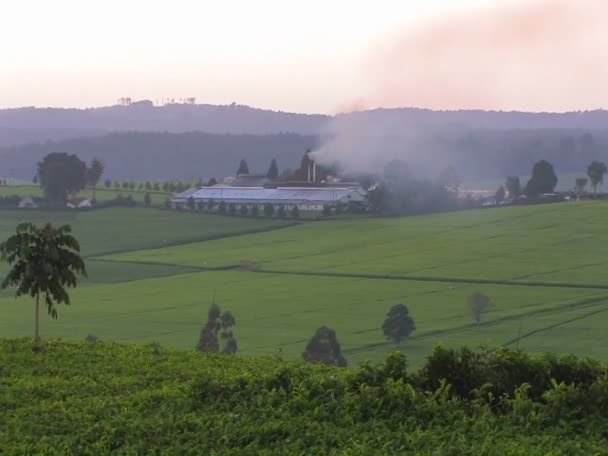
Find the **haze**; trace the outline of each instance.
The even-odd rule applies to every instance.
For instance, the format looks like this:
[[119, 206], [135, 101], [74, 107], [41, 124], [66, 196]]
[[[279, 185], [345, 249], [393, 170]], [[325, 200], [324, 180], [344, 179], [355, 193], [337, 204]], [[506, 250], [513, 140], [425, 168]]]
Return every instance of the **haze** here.
[[0, 107], [34, 106], [70, 106], [81, 107], [113, 104], [120, 96], [157, 101], [195, 96], [198, 102], [224, 104], [233, 102], [285, 111], [330, 113], [382, 106], [412, 106], [445, 109], [472, 108], [541, 111], [560, 111], [608, 107], [608, 91], [603, 87], [608, 75], [608, 66], [603, 57], [608, 47], [608, 35], [599, 21], [608, 11], [602, 0], [565, 1], [461, 0], [326, 2], [237, 1], [223, 2], [199, 1], [39, 1], [28, 0], [3, 4], [4, 23], [0, 30]]

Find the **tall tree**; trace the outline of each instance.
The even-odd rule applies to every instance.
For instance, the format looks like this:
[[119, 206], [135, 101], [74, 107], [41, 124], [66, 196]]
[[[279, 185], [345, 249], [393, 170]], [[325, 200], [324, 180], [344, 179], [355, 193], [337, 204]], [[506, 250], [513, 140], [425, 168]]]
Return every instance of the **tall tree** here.
[[43, 189], [46, 196], [50, 201], [57, 203], [65, 203], [69, 194], [75, 193], [83, 189], [86, 184], [86, 163], [82, 161], [75, 155], [69, 155], [65, 153], [51, 153], [44, 157], [42, 161], [38, 163], [38, 173], [40, 184]]
[[589, 164], [587, 170], [587, 174], [593, 186], [594, 190], [594, 194], [596, 194], [598, 185], [603, 184], [603, 178], [607, 171], [606, 163], [599, 161], [594, 161]]
[[277, 179], [279, 176], [279, 171], [276, 159], [274, 157], [271, 162], [267, 173], [267, 177], [270, 179]]
[[249, 174], [249, 170], [247, 162], [245, 159], [242, 159], [239, 164], [239, 166], [237, 172], [237, 176], [240, 175], [247, 175]]
[[412, 332], [416, 329], [414, 321], [409, 312], [408, 308], [402, 304], [399, 304], [392, 306], [388, 313], [382, 326], [383, 334], [390, 340], [399, 345], [402, 341], [404, 339], [410, 336]]
[[89, 186], [93, 188], [93, 199], [96, 200], [96, 188], [103, 174], [105, 169], [105, 165], [102, 161], [97, 158], [93, 158], [91, 165], [87, 170], [87, 182]]
[[510, 176], [506, 178], [505, 187], [508, 193], [509, 200], [515, 200], [522, 194], [520, 179], [518, 176]]
[[469, 297], [469, 304], [474, 321], [478, 324], [481, 322], [482, 316], [487, 310], [489, 306], [491, 301], [489, 297], [482, 293], [477, 291]]
[[501, 185], [498, 189], [495, 194], [495, 202], [498, 204], [502, 203], [504, 201], [505, 197], [505, 190], [503, 186]]
[[234, 354], [237, 350], [237, 343], [233, 333], [233, 329], [236, 325], [236, 320], [230, 311], [226, 311], [222, 313], [220, 307], [213, 301], [208, 313], [208, 320], [201, 330], [198, 342], [196, 346], [197, 350], [203, 352], [218, 352], [220, 348], [219, 338], [224, 339], [224, 346], [222, 350], [223, 353]]
[[525, 191], [527, 196], [537, 196], [544, 193], [552, 193], [554, 190], [558, 180], [552, 164], [544, 159], [534, 164], [531, 177], [527, 183]]
[[338, 342], [335, 331], [325, 326], [318, 328], [313, 336], [308, 343], [302, 356], [305, 361], [345, 367], [347, 363], [341, 352], [341, 348]]
[[217, 182], [216, 178], [213, 177], [208, 181], [207, 186], [213, 186], [218, 184], [218, 180]]
[[50, 223], [41, 228], [31, 223], [25, 223], [17, 226], [16, 233], [0, 245], [0, 258], [8, 263], [11, 267], [0, 287], [3, 289], [12, 286], [17, 287], [16, 296], [29, 295], [35, 299], [35, 328], [34, 337], [36, 350], [40, 348], [39, 319], [40, 298], [43, 297], [49, 315], [53, 318], [57, 318], [56, 304], [70, 304], [70, 298], [66, 288], [76, 287], [78, 275], [87, 276], [85, 265], [79, 253], [80, 249], [79, 243], [71, 234], [71, 229], [67, 224], [55, 229]]
[[575, 190], [577, 194], [577, 197], [581, 198], [580, 197], [581, 194], [584, 193], [586, 187], [588, 182], [588, 178], [580, 177], [575, 179]]

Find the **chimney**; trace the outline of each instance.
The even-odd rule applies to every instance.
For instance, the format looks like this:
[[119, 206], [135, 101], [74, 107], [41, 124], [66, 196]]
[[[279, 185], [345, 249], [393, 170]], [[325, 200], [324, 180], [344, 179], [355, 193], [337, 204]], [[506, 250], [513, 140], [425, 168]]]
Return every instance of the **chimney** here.
[[316, 181], [316, 163], [313, 159], [312, 163], [313, 167], [313, 173], [312, 182], [315, 183]]

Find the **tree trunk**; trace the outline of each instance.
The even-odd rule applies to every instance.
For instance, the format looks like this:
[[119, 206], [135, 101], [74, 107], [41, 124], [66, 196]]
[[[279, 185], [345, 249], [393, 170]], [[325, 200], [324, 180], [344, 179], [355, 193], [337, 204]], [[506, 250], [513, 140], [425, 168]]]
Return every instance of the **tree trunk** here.
[[96, 185], [93, 185], [93, 200], [96, 201]]
[[37, 352], [40, 348], [39, 323], [39, 303], [40, 293], [38, 292], [36, 296], [35, 313], [35, 330], [34, 347]]

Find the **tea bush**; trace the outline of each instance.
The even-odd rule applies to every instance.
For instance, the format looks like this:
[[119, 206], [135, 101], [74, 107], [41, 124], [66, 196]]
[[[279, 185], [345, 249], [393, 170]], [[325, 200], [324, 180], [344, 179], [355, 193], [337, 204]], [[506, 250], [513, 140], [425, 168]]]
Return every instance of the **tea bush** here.
[[579, 455], [606, 454], [608, 446], [608, 378], [605, 364], [571, 357], [533, 356], [516, 351], [476, 352], [467, 349], [453, 350], [437, 347], [421, 370], [409, 373], [405, 356], [396, 352], [379, 365], [365, 364], [357, 368], [338, 368], [285, 360], [275, 357], [258, 358], [168, 350], [157, 345], [123, 345], [100, 341], [88, 344], [46, 340], [42, 353], [33, 353], [29, 339], [0, 339], [0, 453], [15, 455], [43, 454], [198, 455], [291, 455], [379, 455], [406, 454], [435, 455]]

